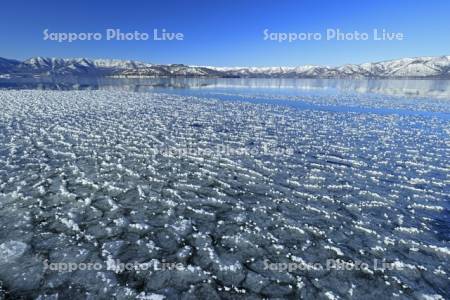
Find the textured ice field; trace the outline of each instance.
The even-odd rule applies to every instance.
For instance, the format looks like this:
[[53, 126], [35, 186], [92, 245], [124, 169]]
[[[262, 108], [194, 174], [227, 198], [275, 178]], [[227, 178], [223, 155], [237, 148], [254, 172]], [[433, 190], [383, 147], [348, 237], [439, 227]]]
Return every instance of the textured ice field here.
[[[449, 120], [411, 116], [324, 112], [269, 105], [199, 99], [174, 95], [97, 91], [0, 91], [0, 297], [52, 299], [257, 299], [261, 298], [372, 299], [450, 299], [450, 258], [449, 175], [450, 171]], [[48, 268], [48, 263], [107, 264], [113, 261], [127, 263], [176, 263], [184, 268], [122, 270], [106, 268], [65, 272]], [[369, 268], [329, 269], [297, 267], [338, 260], [355, 265], [365, 262]], [[215, 153], [218, 145], [232, 149], [292, 149], [294, 153]], [[194, 150], [180, 154], [160, 150], [166, 148]], [[389, 263], [392, 269], [374, 267], [374, 261]], [[212, 151], [203, 154], [199, 149]]]

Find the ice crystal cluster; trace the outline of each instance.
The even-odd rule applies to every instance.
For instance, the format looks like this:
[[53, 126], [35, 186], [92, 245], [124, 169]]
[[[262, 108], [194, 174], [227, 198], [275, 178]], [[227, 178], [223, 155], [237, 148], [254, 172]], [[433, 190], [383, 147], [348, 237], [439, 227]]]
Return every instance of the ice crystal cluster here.
[[[408, 115], [333, 112], [298, 109], [274, 105], [222, 101], [177, 95], [102, 91], [0, 91], [0, 296], [45, 299], [256, 299], [264, 298], [371, 299], [448, 299], [450, 263], [449, 230], [449, 120]], [[178, 263], [183, 269], [114, 270], [110, 269], [62, 271], [45, 268], [49, 263], [107, 263], [112, 261], [127, 263]], [[215, 149], [219, 146], [259, 149], [273, 147], [294, 151], [272, 155], [262, 151], [242, 154], [185, 152], [179, 155], [166, 151], [154, 151], [163, 148]], [[351, 264], [365, 263], [369, 268], [329, 269], [274, 269], [266, 265], [323, 264], [330, 260], [341, 260]], [[374, 260], [396, 266], [392, 270], [375, 268]]]

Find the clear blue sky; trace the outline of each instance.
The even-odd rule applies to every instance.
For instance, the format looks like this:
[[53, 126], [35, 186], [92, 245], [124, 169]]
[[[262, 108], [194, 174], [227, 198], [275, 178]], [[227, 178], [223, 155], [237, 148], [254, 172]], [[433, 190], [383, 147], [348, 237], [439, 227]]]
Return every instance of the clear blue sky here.
[[[1, 5], [0, 20], [0, 57], [24, 59], [34, 56], [107, 58], [132, 59], [156, 63], [181, 63], [197, 65], [234, 66], [293, 66], [306, 64], [335, 65], [384, 60], [404, 57], [450, 55], [450, 0], [429, 1], [383, 0], [379, 1], [357, 0], [352, 1], [252, 0], [184, 0], [138, 1], [134, 0], [120, 1], [55, 1], [42, 0], [38, 1], [4, 0]], [[123, 31], [151, 32], [156, 28], [185, 33], [184, 41], [173, 42], [141, 41], [90, 41], [67, 43], [43, 41], [43, 31], [46, 27], [52, 32], [103, 32], [107, 28], [119, 28]], [[273, 32], [323, 32], [328, 28], [339, 28], [346, 31], [372, 32], [373, 28], [384, 28], [391, 31], [404, 32], [405, 41], [300, 41], [289, 43], [281, 43], [263, 40], [263, 32], [266, 28]]]

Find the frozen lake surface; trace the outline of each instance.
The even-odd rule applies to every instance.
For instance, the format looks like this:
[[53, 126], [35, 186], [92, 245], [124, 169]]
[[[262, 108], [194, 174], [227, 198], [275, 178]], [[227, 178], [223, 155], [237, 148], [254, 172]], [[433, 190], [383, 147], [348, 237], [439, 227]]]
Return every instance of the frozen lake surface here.
[[[0, 90], [0, 296], [48, 299], [116, 298], [121, 299], [258, 299], [262, 298], [375, 299], [448, 299], [450, 263], [450, 144], [449, 99], [399, 97], [392, 95], [318, 92], [286, 93], [271, 89], [215, 89], [166, 89], [149, 93], [130, 92], [116, 89], [87, 91]], [[77, 267], [70, 272], [61, 270], [67, 263]], [[141, 267], [120, 269], [120, 262]], [[89, 263], [97, 268], [83, 269]], [[154, 267], [143, 269], [145, 263]]]

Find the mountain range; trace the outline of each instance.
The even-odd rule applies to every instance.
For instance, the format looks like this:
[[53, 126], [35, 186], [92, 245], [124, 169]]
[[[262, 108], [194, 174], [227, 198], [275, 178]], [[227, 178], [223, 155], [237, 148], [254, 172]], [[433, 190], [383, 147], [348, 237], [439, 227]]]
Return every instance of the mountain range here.
[[227, 77], [248, 78], [252, 77], [261, 78], [437, 78], [450, 79], [450, 56], [441, 56], [437, 57], [426, 57], [406, 58], [372, 63], [356, 64], [351, 64], [335, 67], [309, 65], [294, 67], [225, 67], [191, 66], [181, 64], [161, 65], [128, 60], [92, 59], [81, 58], [69, 59], [36, 57], [23, 61], [0, 58], [0, 74], [8, 76], [106, 76], [129, 77], [169, 77], [173, 76], [196, 77]]

